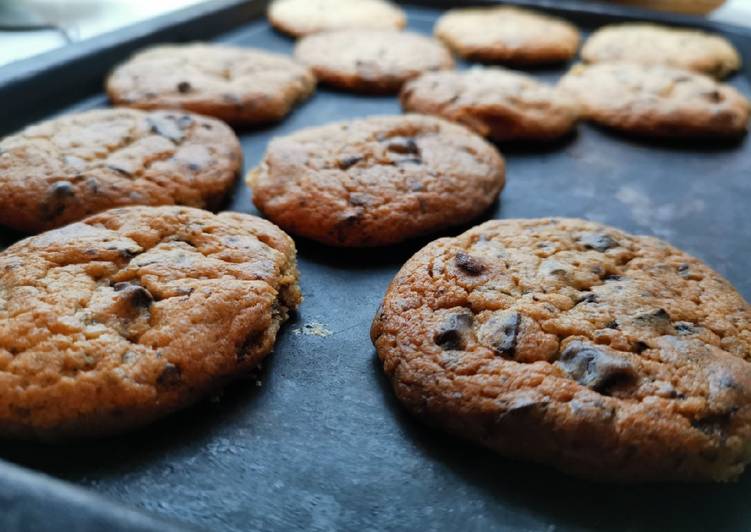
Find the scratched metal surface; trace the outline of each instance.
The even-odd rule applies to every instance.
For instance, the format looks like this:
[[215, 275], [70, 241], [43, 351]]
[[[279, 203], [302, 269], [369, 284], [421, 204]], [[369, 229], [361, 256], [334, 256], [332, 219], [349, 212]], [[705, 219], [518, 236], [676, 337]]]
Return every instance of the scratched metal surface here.
[[[403, 262], [426, 242], [420, 241], [377, 251], [341, 251], [297, 240], [305, 301], [297, 316], [282, 330], [275, 352], [265, 364], [259, 382], [247, 381], [231, 385], [219, 402], [208, 401], [135, 434], [92, 443], [61, 447], [0, 444], [0, 456], [90, 489], [111, 499], [182, 524], [213, 530], [381, 530], [593, 529], [614, 530], [744, 530], [751, 524], [751, 473], [732, 485], [605, 487], [572, 479], [541, 466], [512, 462], [422, 427], [399, 408], [385, 380], [368, 337], [369, 323], [389, 282]], [[698, 256], [726, 276], [751, 300], [750, 252], [751, 141], [731, 143], [651, 144], [582, 125], [577, 135], [556, 145], [537, 149], [501, 145], [508, 160], [508, 184], [501, 200], [483, 219], [546, 216], [575, 216], [601, 221], [633, 232], [657, 235]], [[270, 138], [307, 126], [353, 117], [401, 112], [395, 98], [363, 97], [322, 90], [276, 128], [240, 132], [249, 168], [258, 162]], [[293, 43], [258, 20], [220, 39], [289, 53]], [[428, 34], [440, 9], [409, 6], [410, 28]], [[248, 190], [239, 181], [229, 209], [252, 213]], [[569, 15], [586, 30], [619, 17], [601, 14]], [[730, 80], [746, 94], [751, 94], [749, 71]], [[106, 105], [102, 95], [82, 100], [74, 109]], [[306, 334], [305, 324], [318, 324], [330, 333], [324, 336]], [[751, 36], [734, 35], [741, 48], [751, 51]], [[553, 81], [562, 70], [540, 70], [534, 74]], [[2, 235], [7, 243], [18, 235]]]

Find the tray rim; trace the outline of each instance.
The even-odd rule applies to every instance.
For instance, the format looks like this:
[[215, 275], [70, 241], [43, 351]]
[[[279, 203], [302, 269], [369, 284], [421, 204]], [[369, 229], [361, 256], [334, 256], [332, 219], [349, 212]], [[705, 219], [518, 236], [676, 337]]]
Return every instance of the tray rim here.
[[[187, 30], [191, 32], [190, 39], [213, 39], [263, 17], [270, 0], [211, 0], [205, 3], [192, 6], [98, 36], [0, 67], [0, 100], [28, 97], [42, 81], [65, 69], [82, 67], [93, 61], [104, 62], [88, 76], [98, 80], [97, 92], [101, 91], [101, 76], [136, 49], [169, 38], [179, 42]], [[197, 529], [185, 523], [176, 523], [142, 509], [133, 507], [112, 498], [98, 495], [94, 490], [0, 459], [0, 501], [4, 501], [3, 496], [15, 487], [17, 494], [10, 503], [26, 503], [27, 514], [32, 501], [43, 504], [51, 500], [67, 502], [69, 509], [76, 511], [80, 530], [100, 530], [103, 523], [118, 523], [118, 530], [139, 530], [171, 531]], [[562, 16], [588, 16], [648, 21], [675, 26], [684, 26], [733, 35], [751, 40], [751, 28], [703, 18], [699, 16], [664, 13], [634, 7], [587, 0], [568, 0], [565, 5], [553, 0], [394, 0], [399, 4], [418, 7], [447, 8], [506, 4], [546, 11]], [[751, 78], [751, 48], [740, 51], [745, 61], [739, 74]], [[0, 137], [16, 129], [0, 122]], [[77, 92], [68, 104], [92, 95], [88, 93]], [[38, 101], [54, 94], [56, 88], [50, 88]], [[52, 522], [47, 530], [57, 530]], [[66, 106], [54, 106], [62, 110]]]

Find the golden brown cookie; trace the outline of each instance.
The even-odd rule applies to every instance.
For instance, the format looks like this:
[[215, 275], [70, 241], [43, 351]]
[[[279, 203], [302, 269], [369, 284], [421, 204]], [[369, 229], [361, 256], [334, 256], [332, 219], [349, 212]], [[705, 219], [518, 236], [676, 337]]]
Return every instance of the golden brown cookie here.
[[646, 23], [629, 23], [603, 27], [591, 35], [584, 45], [581, 54], [583, 60], [590, 63], [611, 62], [630, 62], [652, 65], [660, 64], [695, 71], [722, 78], [739, 69], [741, 65], [741, 59], [739, 53], [727, 39], [721, 36], [709, 34], [699, 30], [674, 28]]
[[406, 27], [406, 16], [402, 9], [390, 2], [383, 0], [274, 0], [268, 8], [268, 19], [275, 28], [292, 36], [299, 37], [323, 31], [346, 29], [386, 29], [397, 30]]
[[567, 61], [573, 58], [577, 51], [580, 40], [579, 31], [566, 21], [536, 12], [509, 6], [493, 6], [495, 7], [461, 8], [450, 10], [437, 21], [434, 30], [436, 36], [445, 42], [453, 50], [464, 58], [488, 62], [500, 62], [523, 65], [557, 63]]
[[578, 109], [573, 99], [555, 88], [539, 82], [527, 75], [499, 68], [484, 68], [476, 67], [469, 70], [427, 73], [407, 83], [401, 93], [401, 105], [406, 111], [439, 116], [464, 125], [482, 135], [498, 141], [527, 140], [549, 141], [563, 136], [572, 131], [578, 118]]
[[541, 462], [576, 475], [600, 481], [728, 480], [737, 478], [751, 459], [751, 307], [724, 278], [695, 258], [654, 238], [631, 235], [608, 226], [575, 219], [492, 220], [459, 236], [435, 240], [410, 259], [391, 284], [373, 323], [371, 337], [398, 398], [420, 420], [486, 446], [505, 456]]
[[315, 89], [315, 79], [311, 71], [284, 55], [253, 49], [214, 44], [195, 43], [182, 45], [159, 45], [137, 53], [114, 70], [107, 80], [106, 87], [108, 95], [114, 104], [144, 109], [183, 109], [219, 118], [231, 123], [244, 124], [260, 124], [278, 121], [287, 115], [295, 105], [309, 97]]
[[368, 92], [397, 92], [405, 82], [425, 72], [453, 68], [454, 64], [451, 54], [441, 43], [431, 38], [415, 33], [384, 30], [343, 30], [313, 34], [300, 40], [295, 48], [295, 59], [310, 67], [319, 81], [340, 88]]
[[433, 117], [414, 115], [381, 116], [305, 129], [288, 136], [274, 139], [270, 144], [261, 164], [247, 175], [255, 205], [271, 220], [292, 233], [335, 246], [374, 246], [390, 244], [464, 223], [478, 216], [495, 201], [505, 182], [504, 161], [494, 147], [464, 127]]
[[145, 424], [199, 400], [214, 389], [254, 368], [272, 349], [280, 326], [301, 301], [293, 240], [271, 223], [253, 216], [234, 213], [213, 214], [197, 209], [178, 207], [131, 207], [103, 212], [80, 222], [18, 242], [0, 254], [0, 437], [30, 439], [78, 438], [119, 432]]
[[585, 66], [577, 64], [561, 81], [560, 88], [578, 100], [584, 117], [602, 125], [629, 133], [655, 137], [732, 137], [744, 134], [747, 128], [751, 107], [748, 100], [734, 88], [701, 74], [659, 65], [642, 65], [630, 63], [603, 63]]
[[217, 208], [233, 184], [242, 165], [242, 152], [238, 139], [226, 124], [211, 118], [175, 111], [147, 112], [129, 109], [106, 109], [67, 115], [29, 127], [0, 141], [0, 224], [28, 233], [54, 228], [109, 208], [134, 204], [151, 205], [178, 204], [206, 208]]

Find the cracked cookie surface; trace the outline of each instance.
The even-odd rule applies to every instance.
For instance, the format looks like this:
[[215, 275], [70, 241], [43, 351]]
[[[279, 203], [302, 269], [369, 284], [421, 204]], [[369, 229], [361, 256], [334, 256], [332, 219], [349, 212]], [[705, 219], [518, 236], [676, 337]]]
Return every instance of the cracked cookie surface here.
[[296, 59], [311, 68], [319, 81], [340, 88], [375, 93], [397, 92], [406, 81], [429, 71], [451, 69], [455, 65], [450, 52], [437, 40], [416, 33], [381, 30], [343, 30], [316, 34], [301, 39], [294, 50]]
[[186, 207], [130, 207], [103, 212], [74, 224], [20, 241], [0, 254], [0, 438], [53, 439], [109, 434], [139, 426], [193, 403], [217, 387], [251, 369], [271, 351], [280, 325], [301, 301], [293, 241], [277, 227], [257, 217], [235, 213], [214, 214]]
[[583, 46], [581, 54], [583, 60], [589, 63], [612, 62], [632, 62], [642, 64], [659, 64], [696, 71], [717, 77], [722, 78], [739, 69], [741, 65], [741, 58], [737, 51], [726, 38], [697, 30], [674, 28], [652, 24], [635, 23], [606, 26], [593, 33]]
[[522, 65], [555, 63], [567, 61], [575, 56], [580, 42], [579, 32], [576, 27], [563, 20], [530, 10], [507, 6], [451, 9], [437, 21], [434, 30], [435, 35], [446, 43], [454, 52], [467, 59], [489, 62], [501, 62]]
[[276, 0], [268, 7], [268, 19], [275, 28], [292, 36], [299, 37], [323, 31], [345, 29], [389, 29], [396, 30], [406, 27], [406, 16], [402, 9], [390, 2], [382, 0]]
[[292, 233], [335, 246], [373, 246], [390, 244], [466, 222], [480, 215], [495, 201], [505, 182], [504, 160], [494, 147], [466, 128], [438, 118], [418, 115], [380, 116], [311, 128], [272, 140], [261, 164], [248, 174], [248, 183], [253, 193], [253, 202], [268, 218]]
[[237, 137], [224, 123], [207, 117], [179, 112], [148, 112], [126, 109], [106, 109], [67, 115], [29, 127], [0, 141], [0, 224], [28, 233], [54, 228], [110, 208], [135, 204], [150, 205], [178, 204], [204, 208], [217, 208], [237, 178], [242, 162], [242, 151]]
[[722, 480], [737, 478], [751, 459], [751, 308], [728, 282], [702, 262], [655, 238], [631, 235], [608, 226], [575, 219], [492, 220], [457, 237], [435, 240], [409, 260], [392, 282], [372, 326], [371, 337], [399, 399], [423, 421], [479, 443], [507, 456], [537, 461], [583, 477], [613, 481]]
[[751, 107], [749, 100], [735, 88], [704, 75], [680, 69], [658, 65], [642, 65], [626, 63], [576, 65], [560, 82], [560, 88], [574, 97], [580, 104], [583, 117], [607, 127], [633, 134], [656, 137], [730, 137], [743, 135], [747, 129]]
[[165, 45], [149, 48], [137, 53], [113, 71], [106, 83], [107, 93], [114, 104], [145, 109], [182, 109], [214, 117], [236, 124], [264, 124], [278, 121], [290, 113], [294, 106], [308, 98], [315, 90], [315, 78], [309, 69], [297, 63], [287, 56], [261, 50], [213, 44], [194, 43], [183, 45]]
[[476, 68], [463, 71], [439, 72], [427, 73], [405, 84], [400, 97], [403, 108], [407, 111], [439, 116], [464, 125], [484, 136], [499, 141], [524, 140], [552, 140], [568, 134], [575, 126], [578, 116], [577, 106], [572, 98], [553, 87], [543, 84], [524, 74], [498, 68]]

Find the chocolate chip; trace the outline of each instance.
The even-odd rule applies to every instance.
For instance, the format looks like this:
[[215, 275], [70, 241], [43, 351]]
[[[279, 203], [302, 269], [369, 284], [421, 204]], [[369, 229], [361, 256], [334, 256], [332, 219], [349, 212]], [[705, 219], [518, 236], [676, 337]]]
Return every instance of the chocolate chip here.
[[502, 317], [492, 319], [486, 326], [492, 327], [491, 337], [493, 338], [491, 346], [497, 355], [499, 355], [513, 358], [516, 349], [522, 317], [518, 312], [513, 312]]
[[186, 81], [182, 81], [177, 84], [177, 91], [184, 94], [190, 92], [192, 89], [192, 85], [188, 82]]
[[388, 150], [395, 153], [406, 154], [419, 155], [420, 151], [416, 141], [411, 137], [396, 137], [391, 139], [387, 147]]
[[728, 412], [719, 414], [713, 414], [691, 422], [692, 427], [707, 435], [724, 439], [729, 431], [732, 420], [732, 417], [736, 410], [732, 410]]
[[423, 163], [421, 162], [423, 162], [421, 158], [403, 158], [396, 161], [397, 166], [398, 165], [407, 165], [414, 164], [418, 165]]
[[466, 346], [466, 335], [470, 330], [474, 320], [474, 316], [467, 312], [462, 313], [457, 313], [449, 315], [439, 326], [438, 330], [434, 333], [434, 342], [444, 350], [463, 350]]
[[182, 116], [178, 117], [176, 122], [178, 126], [181, 130], [185, 130], [189, 128], [193, 123], [194, 121], [192, 117], [188, 115], [180, 115]]
[[65, 211], [71, 198], [75, 197], [75, 188], [73, 184], [68, 181], [58, 181], [51, 185], [48, 190], [48, 195], [46, 199], [41, 205], [42, 215], [48, 219], [53, 219], [58, 217]]
[[604, 278], [604, 281], [608, 282], [615, 281], [620, 281], [624, 278], [622, 276], [618, 275], [609, 275]]
[[685, 274], [688, 272], [690, 268], [688, 264], [682, 264], [678, 266], [677, 271], [681, 274]]
[[123, 175], [127, 177], [131, 177], [133, 175], [128, 170], [122, 167], [116, 165], [110, 164], [111, 165], [107, 165], [107, 168]]
[[480, 275], [485, 269], [484, 264], [478, 259], [464, 252], [458, 252], [455, 257], [455, 263], [457, 267], [467, 274], [473, 276]]
[[681, 335], [685, 335], [694, 334], [696, 331], [695, 325], [687, 322], [679, 322], [675, 324], [675, 329], [677, 333]]
[[587, 233], [581, 236], [578, 240], [588, 249], [592, 249], [599, 252], [603, 252], [609, 249], [619, 246], [618, 242], [608, 235], [604, 234]]
[[50, 186], [50, 193], [57, 197], [71, 197], [75, 195], [75, 188], [71, 182], [67, 181], [59, 181]]
[[258, 347], [262, 342], [265, 336], [264, 331], [252, 331], [236, 349], [236, 357], [239, 362], [245, 359], [249, 353]]
[[713, 103], [720, 103], [723, 99], [723, 95], [717, 90], [713, 90], [703, 94], [704, 97], [708, 100]]
[[611, 329], [618, 330], [620, 327], [617, 321], [614, 320], [605, 325], [606, 328]]
[[641, 341], [636, 341], [632, 348], [633, 350], [636, 354], [640, 354], [647, 350], [650, 347], [645, 342]]
[[346, 170], [357, 164], [364, 159], [362, 157], [352, 155], [354, 156], [348, 156], [341, 158], [337, 160], [337, 164], [338, 168], [342, 170]]
[[168, 362], [164, 367], [157, 380], [157, 384], [162, 387], [169, 387], [177, 385], [182, 381], [182, 372], [180, 366]]
[[575, 306], [582, 304], [597, 303], [598, 301], [597, 295], [591, 292], [590, 292], [585, 295], [577, 300]]
[[201, 170], [201, 166], [199, 164], [193, 163], [189, 163], [188, 165], [188, 169], [194, 172], [200, 171]]
[[126, 282], [115, 283], [114, 288], [115, 292], [122, 292], [131, 306], [138, 308], [146, 308], [150, 307], [154, 300], [152, 295], [147, 289], [140, 285]]
[[671, 321], [671, 318], [668, 312], [664, 309], [660, 308], [650, 312], [638, 315], [634, 318], [638, 321], [657, 326], [662, 326]]
[[354, 192], [349, 195], [349, 203], [354, 206], [365, 206], [369, 205], [372, 201], [372, 196], [362, 193], [358, 193]]
[[609, 394], [614, 386], [635, 380], [638, 376], [631, 364], [627, 361], [595, 347], [587, 345], [579, 341], [574, 341], [562, 353], [559, 362], [563, 370], [579, 383], [605, 395]]

